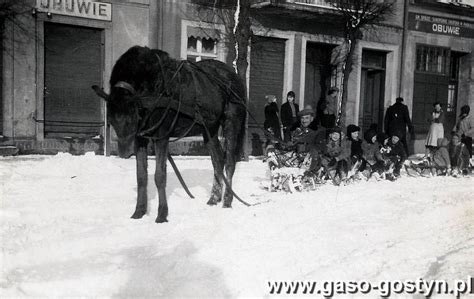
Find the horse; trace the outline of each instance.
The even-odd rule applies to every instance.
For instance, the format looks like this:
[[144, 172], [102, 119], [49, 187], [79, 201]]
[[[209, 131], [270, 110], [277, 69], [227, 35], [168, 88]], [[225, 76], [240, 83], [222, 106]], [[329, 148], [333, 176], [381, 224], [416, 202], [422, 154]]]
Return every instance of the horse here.
[[[142, 218], [147, 213], [147, 145], [153, 143], [156, 159], [154, 179], [158, 191], [159, 203], [156, 223], [167, 222], [168, 210], [166, 195], [166, 159], [170, 157], [168, 150], [170, 138], [187, 136], [190, 131], [197, 131], [203, 136], [204, 142], [210, 154], [214, 172], [213, 183], [208, 205], [217, 205], [223, 198], [223, 207], [230, 208], [235, 194], [232, 190], [232, 178], [234, 174], [236, 162], [242, 157], [245, 132], [246, 106], [246, 90], [243, 82], [230, 66], [215, 60], [204, 60], [196, 63], [184, 60], [180, 61], [172, 58], [165, 51], [138, 46], [133, 46], [120, 56], [113, 67], [110, 80], [110, 95], [96, 85], [92, 87], [99, 97], [103, 98], [106, 102], [108, 121], [115, 131], [118, 139], [118, 155], [122, 158], [129, 158], [132, 154], [136, 154], [137, 188], [137, 201], [135, 210], [131, 218], [136, 219]], [[225, 142], [222, 148], [218, 138], [218, 132], [221, 127]]]

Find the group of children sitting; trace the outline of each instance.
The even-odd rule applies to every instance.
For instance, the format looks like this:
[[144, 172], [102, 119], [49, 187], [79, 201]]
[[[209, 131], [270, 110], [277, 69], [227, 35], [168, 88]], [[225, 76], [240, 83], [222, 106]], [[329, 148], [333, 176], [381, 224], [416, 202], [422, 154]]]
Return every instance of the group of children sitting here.
[[315, 189], [318, 185], [329, 181], [336, 185], [346, 184], [352, 181], [373, 178], [377, 180], [385, 179], [393, 181], [400, 177], [401, 168], [405, 165], [407, 173], [411, 174], [409, 168], [422, 175], [428, 168], [431, 174], [444, 175], [451, 174], [457, 176], [468, 173], [470, 155], [466, 147], [460, 140], [459, 136], [454, 135], [450, 143], [445, 139], [439, 140], [439, 146], [432, 151], [427, 157], [418, 161], [407, 161], [407, 154], [404, 146], [400, 140], [403, 132], [397, 132], [389, 136], [383, 133], [377, 133], [377, 126], [374, 125], [364, 133], [363, 139], [360, 138], [360, 127], [350, 124], [345, 133], [338, 127], [328, 129], [324, 128], [311, 129], [312, 110], [306, 109], [299, 112], [300, 124], [292, 133], [290, 142], [285, 142], [274, 139], [269, 142], [266, 149], [266, 160], [271, 170], [271, 184], [269, 188], [272, 191], [284, 190], [292, 192], [307, 189]]

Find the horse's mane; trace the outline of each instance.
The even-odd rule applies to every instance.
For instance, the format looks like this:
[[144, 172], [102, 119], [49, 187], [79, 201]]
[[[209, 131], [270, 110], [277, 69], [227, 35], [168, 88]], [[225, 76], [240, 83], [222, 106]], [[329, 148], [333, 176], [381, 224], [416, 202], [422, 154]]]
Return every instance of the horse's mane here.
[[[177, 64], [176, 60], [172, 59], [167, 52], [156, 49], [151, 49], [147, 47], [137, 46], [133, 46], [128, 50], [118, 59], [113, 68], [110, 81], [110, 86], [112, 87], [119, 81], [124, 81], [133, 85], [137, 91], [141, 91], [145, 90], [153, 92], [156, 85], [159, 73], [164, 71], [162, 68], [168, 69]], [[165, 74], [161, 74], [162, 77]]]

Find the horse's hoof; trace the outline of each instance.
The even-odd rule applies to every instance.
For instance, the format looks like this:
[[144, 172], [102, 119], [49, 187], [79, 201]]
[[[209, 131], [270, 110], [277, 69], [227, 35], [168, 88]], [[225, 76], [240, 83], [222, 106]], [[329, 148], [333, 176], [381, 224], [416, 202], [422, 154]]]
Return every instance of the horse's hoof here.
[[223, 208], [232, 208], [232, 204], [230, 203], [224, 203], [223, 206]]
[[146, 213], [147, 212], [141, 211], [135, 211], [133, 215], [130, 217], [133, 219], [141, 219]]
[[169, 221], [165, 218], [167, 217], [161, 218], [163, 217], [157, 217], [155, 221], [157, 223], [164, 223]]

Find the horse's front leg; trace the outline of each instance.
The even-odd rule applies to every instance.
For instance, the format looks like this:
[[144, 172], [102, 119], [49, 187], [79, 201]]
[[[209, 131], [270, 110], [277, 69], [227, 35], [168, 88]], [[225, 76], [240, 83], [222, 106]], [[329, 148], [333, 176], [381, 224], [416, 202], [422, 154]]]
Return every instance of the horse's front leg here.
[[158, 192], [159, 202], [158, 211], [158, 215], [155, 221], [156, 223], [160, 223], [167, 222], [168, 210], [167, 200], [166, 195], [166, 183], [167, 175], [166, 171], [168, 151], [168, 140], [159, 140], [154, 142], [156, 162], [155, 177], [154, 175], [155, 182]]
[[210, 153], [211, 159], [213, 165], [214, 173], [214, 177], [213, 184], [209, 201], [206, 203], [209, 205], [215, 205], [221, 201], [223, 185], [222, 179], [221, 177], [223, 173], [224, 163], [224, 156], [216, 134], [213, 138], [207, 141], [206, 145]]
[[147, 144], [146, 140], [141, 140], [137, 138], [135, 141], [136, 165], [137, 179], [137, 202], [135, 211], [131, 217], [131, 218], [136, 219], [140, 219], [146, 214], [147, 210], [147, 178], [148, 174], [147, 169]]

